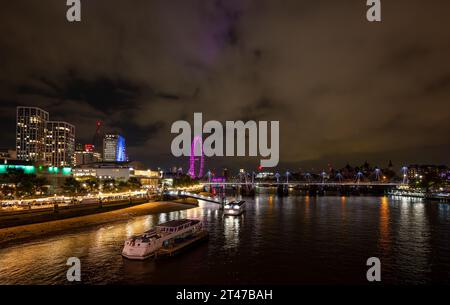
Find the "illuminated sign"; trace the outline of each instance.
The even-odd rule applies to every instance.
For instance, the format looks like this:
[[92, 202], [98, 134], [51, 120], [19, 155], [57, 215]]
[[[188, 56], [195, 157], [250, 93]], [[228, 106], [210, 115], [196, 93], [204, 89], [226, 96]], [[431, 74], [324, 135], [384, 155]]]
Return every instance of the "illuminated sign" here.
[[0, 174], [4, 174], [8, 172], [8, 170], [21, 170], [26, 174], [34, 174], [35, 172], [35, 167], [30, 165], [0, 165]]

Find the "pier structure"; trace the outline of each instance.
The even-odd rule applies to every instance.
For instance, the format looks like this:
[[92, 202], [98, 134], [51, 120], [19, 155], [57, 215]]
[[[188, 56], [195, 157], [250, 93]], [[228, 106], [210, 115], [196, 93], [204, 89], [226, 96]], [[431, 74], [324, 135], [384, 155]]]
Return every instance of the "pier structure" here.
[[185, 198], [192, 198], [209, 202], [221, 205], [222, 207], [231, 201], [225, 197], [227, 196], [207, 196], [190, 192], [178, 190], [169, 190], [171, 191], [167, 191], [163, 192], [163, 195], [176, 197]]

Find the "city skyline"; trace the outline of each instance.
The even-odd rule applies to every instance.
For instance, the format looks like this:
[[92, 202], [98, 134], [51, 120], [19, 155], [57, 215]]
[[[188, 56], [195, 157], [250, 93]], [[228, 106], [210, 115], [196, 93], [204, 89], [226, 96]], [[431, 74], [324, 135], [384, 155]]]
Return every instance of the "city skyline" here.
[[[103, 161], [108, 162], [129, 162], [126, 150], [125, 138], [121, 135], [117, 133], [100, 133], [101, 122], [97, 122], [97, 129], [92, 142], [88, 143], [84, 143], [76, 142], [76, 127], [68, 122], [60, 121], [50, 120], [50, 113], [39, 107], [17, 106], [16, 111], [16, 146], [12, 149], [7, 150], [8, 159], [15, 159], [22, 161], [48, 165], [54, 167], [65, 167], [81, 165]], [[93, 144], [100, 135], [103, 139], [103, 143], [97, 147]]]
[[[149, 164], [143, 160], [129, 160], [125, 145], [125, 138], [117, 132], [101, 132], [102, 121], [96, 121], [97, 128], [94, 137], [91, 141], [82, 142], [75, 138], [75, 126], [67, 122], [50, 120], [49, 112], [37, 106], [16, 106], [16, 127], [23, 129], [21, 126], [23, 119], [19, 119], [19, 109], [34, 109], [46, 116], [43, 122], [46, 131], [41, 130], [46, 137], [43, 143], [43, 153], [41, 161], [54, 166], [63, 166], [82, 164], [87, 164], [82, 160], [88, 160], [98, 162], [120, 162], [137, 161], [147, 165]], [[72, 129], [72, 136], [73, 146], [72, 153], [54, 154], [54, 148], [56, 147], [51, 134], [55, 132], [50, 126], [61, 124]], [[314, 168], [314, 166], [309, 167], [293, 166], [291, 168], [299, 172], [312, 170], [318, 172], [327, 169], [333, 169], [344, 168], [344, 166], [353, 165], [357, 167], [369, 161], [366, 157], [364, 160], [359, 162], [355, 160], [351, 161], [349, 160], [343, 164], [335, 166], [330, 163]], [[166, 164], [166, 167], [158, 165], [153, 167], [161, 168], [162, 167], [170, 171], [174, 164], [180, 168], [184, 168], [188, 161], [187, 157], [171, 157], [173, 161], [162, 162]], [[231, 157], [234, 161], [224, 161], [221, 166], [214, 166], [222, 162], [214, 162], [210, 168], [216, 171], [229, 167], [225, 164], [232, 163], [249, 165], [248, 161], [242, 162], [243, 157]], [[420, 164], [425, 165], [441, 165], [445, 166], [448, 164], [428, 162], [423, 163], [417, 162], [403, 162], [398, 165], [398, 171], [401, 172], [403, 166]], [[371, 164], [376, 168], [392, 168], [392, 159], [388, 159], [385, 163], [375, 164]], [[101, 136], [103, 142], [101, 147], [97, 147], [92, 144], [96, 136]], [[17, 153], [17, 149], [15, 152], [17, 159], [27, 161], [27, 157]], [[276, 170], [284, 167], [278, 166], [274, 168], [265, 168], [268, 170], [272, 169]], [[22, 141], [17, 136], [16, 142], [18, 146]], [[234, 168], [236, 171], [244, 166], [239, 165]], [[79, 162], [75, 156], [77, 152], [82, 154], [78, 157]], [[91, 156], [94, 153], [101, 153], [95, 157]], [[2, 147], [3, 149], [14, 150], [8, 147]], [[222, 157], [212, 157], [210, 159], [219, 159]], [[259, 171], [265, 169], [261, 167], [257, 167]], [[90, 154], [87, 159], [83, 154]], [[256, 170], [253, 166], [248, 169]], [[241, 158], [241, 162], [237, 161]], [[64, 139], [66, 138], [64, 132]], [[56, 161], [59, 165], [55, 164]], [[283, 168], [288, 169], [288, 167]]]

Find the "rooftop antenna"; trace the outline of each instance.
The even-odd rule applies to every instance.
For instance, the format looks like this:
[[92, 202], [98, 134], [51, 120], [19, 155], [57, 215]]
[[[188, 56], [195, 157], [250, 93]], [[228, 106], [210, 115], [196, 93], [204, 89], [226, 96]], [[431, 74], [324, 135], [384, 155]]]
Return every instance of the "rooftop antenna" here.
[[98, 152], [100, 152], [102, 149], [102, 144], [101, 128], [103, 124], [104, 123], [100, 120], [99, 120], [97, 121], [96, 122], [96, 130], [92, 140], [92, 144], [94, 145], [94, 149]]

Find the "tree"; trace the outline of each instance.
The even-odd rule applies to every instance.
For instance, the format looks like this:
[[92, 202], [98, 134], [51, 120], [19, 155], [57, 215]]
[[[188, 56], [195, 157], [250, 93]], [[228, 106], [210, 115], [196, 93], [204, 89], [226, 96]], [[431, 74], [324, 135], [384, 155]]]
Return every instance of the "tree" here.
[[46, 194], [48, 190], [49, 181], [44, 177], [35, 177], [34, 180], [34, 184], [35, 188], [34, 191], [41, 194]]
[[47, 193], [49, 183], [47, 179], [43, 177], [39, 177], [34, 174], [26, 174], [20, 170], [12, 170], [6, 174], [2, 174], [0, 177], [0, 184], [8, 184], [13, 185], [16, 187], [1, 191], [4, 193], [11, 194], [15, 196], [33, 196], [38, 194], [41, 195]]
[[196, 180], [192, 179], [189, 175], [184, 175], [174, 179], [173, 183], [173, 187], [187, 187], [198, 184], [198, 180]]
[[140, 189], [142, 185], [141, 184], [138, 178], [134, 177], [132, 177], [126, 181], [122, 181], [118, 182], [117, 187], [120, 191], [136, 190]]
[[13, 178], [16, 185], [16, 190], [17, 190], [16, 194], [19, 196], [31, 196], [35, 195], [36, 191], [35, 182], [36, 176], [34, 175], [18, 174], [13, 176]]
[[113, 179], [107, 179], [102, 181], [102, 187], [103, 191], [114, 191], [116, 188], [116, 181]]
[[6, 198], [6, 197], [10, 196], [14, 196], [16, 190], [15, 189], [15, 188], [9, 185], [3, 185], [1, 189], [2, 197]]
[[131, 177], [133, 178], [130, 178], [127, 182], [128, 187], [133, 190], [135, 190], [140, 189], [142, 185], [141, 186], [140, 180], [135, 177]]
[[89, 179], [85, 181], [85, 183], [87, 187], [90, 192], [94, 192], [99, 189], [98, 188], [100, 184], [98, 179], [96, 178], [89, 178]]
[[81, 190], [81, 184], [79, 181], [72, 177], [68, 177], [70, 178], [66, 178], [66, 179], [63, 186], [64, 191], [70, 194], [74, 195], [80, 192]]

